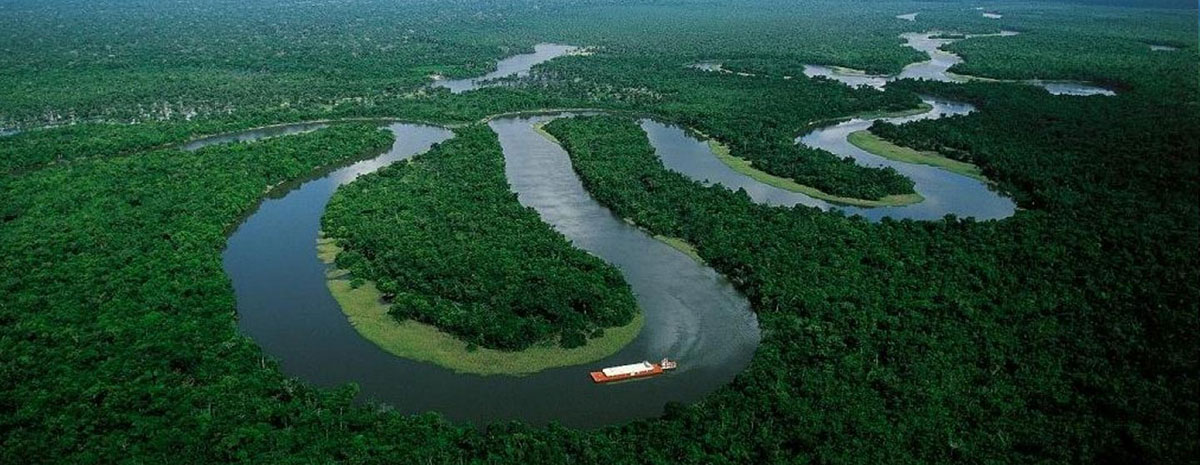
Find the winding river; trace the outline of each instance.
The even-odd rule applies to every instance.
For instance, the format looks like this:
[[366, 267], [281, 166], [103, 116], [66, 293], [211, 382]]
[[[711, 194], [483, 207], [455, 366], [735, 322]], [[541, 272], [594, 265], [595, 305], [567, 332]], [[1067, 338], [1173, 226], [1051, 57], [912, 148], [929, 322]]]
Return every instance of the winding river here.
[[[892, 168], [914, 181], [914, 190], [926, 199], [922, 202], [901, 206], [871, 208], [837, 205], [800, 193], [772, 186], [735, 171], [716, 158], [707, 143], [675, 127], [645, 119], [640, 123], [666, 167], [708, 184], [719, 184], [733, 190], [742, 189], [756, 202], [779, 206], [802, 205], [827, 210], [836, 209], [876, 221], [886, 217], [897, 219], [936, 220], [949, 214], [981, 220], [1005, 218], [1015, 213], [1015, 204], [1008, 198], [991, 189], [989, 185], [975, 179], [930, 166], [895, 161], [869, 153], [848, 142], [847, 137], [850, 133], [869, 128], [874, 121], [857, 118], [816, 130], [797, 139], [798, 143], [826, 150], [843, 157], [850, 156], [860, 165]], [[929, 112], [918, 115], [885, 119], [897, 124], [912, 121], [964, 114], [974, 110], [970, 105], [928, 98], [924, 102], [933, 107]]]
[[[865, 85], [881, 90], [891, 81], [901, 79], [920, 79], [959, 83], [977, 80], [1020, 83], [1041, 87], [1053, 95], [1068, 95], [1081, 96], [1100, 95], [1111, 96], [1116, 94], [1112, 90], [1082, 82], [1070, 81], [1031, 79], [1027, 80], [1007, 81], [980, 78], [948, 72], [950, 68], [963, 62], [962, 58], [956, 54], [943, 50], [942, 47], [962, 39], [938, 38], [942, 31], [931, 31], [920, 33], [906, 33], [901, 35], [906, 46], [928, 54], [931, 60], [907, 65], [898, 75], [873, 75], [852, 69], [815, 65], [805, 65], [804, 74], [810, 77], [823, 77], [836, 80], [851, 86]], [[1002, 37], [1011, 37], [1019, 34], [1013, 31], [1002, 31], [995, 34], [966, 34], [963, 38]]]
[[[931, 166], [894, 161], [865, 151], [850, 143], [847, 138], [851, 133], [868, 129], [875, 119], [853, 118], [836, 124], [817, 129], [796, 139], [797, 143], [827, 151], [839, 156], [853, 158], [859, 165], [891, 168], [914, 181], [914, 190], [924, 198], [923, 202], [902, 206], [867, 208], [835, 205], [803, 194], [770, 186], [736, 172], [713, 157], [706, 144], [692, 138], [671, 137], [656, 123], [643, 121], [643, 125], [667, 167], [696, 179], [723, 185], [732, 189], [744, 189], [757, 202], [774, 205], [805, 205], [826, 210], [834, 208], [876, 220], [884, 218], [931, 220], [950, 214], [984, 220], [1005, 218], [1015, 213], [1016, 205], [1012, 200], [995, 191], [985, 182]], [[874, 75], [833, 67], [806, 65], [804, 71], [807, 76], [834, 79], [851, 86], [866, 86], [882, 90], [893, 80], [910, 78], [963, 83], [976, 78], [952, 73], [948, 69], [964, 61], [958, 55], [942, 50], [943, 46], [960, 39], [935, 38], [940, 32], [904, 33], [905, 45], [928, 54], [931, 60], [910, 64], [895, 76]], [[967, 114], [976, 110], [972, 105], [927, 97], [922, 97], [931, 110], [921, 114], [879, 119], [895, 124]], [[1115, 95], [1110, 90], [1078, 82], [1029, 80], [1019, 82], [1042, 87], [1054, 95]], [[1003, 31], [997, 34], [971, 35], [965, 37], [1012, 36], [1015, 32]], [[680, 157], [685, 150], [693, 155]]]
[[[279, 361], [285, 373], [325, 387], [357, 382], [363, 399], [382, 402], [404, 413], [436, 411], [453, 420], [481, 423], [517, 419], [537, 424], [557, 421], [569, 426], [590, 427], [659, 415], [667, 401], [692, 402], [727, 383], [750, 362], [759, 340], [757, 320], [745, 298], [721, 275], [621, 220], [590, 197], [574, 173], [565, 150], [534, 131], [534, 124], [569, 115], [545, 115], [529, 117], [503, 117], [488, 123], [498, 135], [506, 158], [506, 175], [520, 202], [535, 209], [545, 222], [564, 234], [577, 246], [617, 266], [634, 291], [645, 318], [645, 327], [635, 340], [610, 357], [585, 365], [552, 369], [523, 377], [463, 375], [435, 365], [395, 357], [358, 335], [325, 286], [326, 266], [314, 254], [321, 215], [337, 187], [365, 173], [418, 154], [453, 134], [444, 128], [409, 124], [390, 124], [397, 140], [391, 150], [380, 156], [341, 168], [312, 180], [274, 190], [230, 237], [223, 265], [234, 283], [241, 330]], [[595, 386], [585, 374], [592, 369], [667, 355], [684, 361], [678, 370], [650, 381]], [[318, 129], [318, 124], [266, 128], [193, 141], [187, 148], [264, 138]]]
[[[234, 284], [241, 330], [279, 360], [286, 373], [325, 387], [357, 382], [365, 399], [380, 401], [408, 414], [436, 410], [450, 419], [480, 423], [518, 418], [536, 424], [558, 421], [571, 426], [587, 427], [659, 415], [667, 401], [692, 402], [728, 382], [749, 363], [759, 339], [757, 321], [747, 302], [724, 277], [618, 218], [590, 197], [576, 177], [564, 149], [535, 132], [533, 125], [559, 116], [506, 117], [489, 123], [500, 139], [506, 158], [506, 174], [521, 203], [534, 208], [544, 220], [580, 247], [617, 266], [633, 289], [646, 319], [645, 328], [633, 342], [609, 358], [580, 366], [552, 369], [524, 377], [461, 375], [435, 365], [394, 357], [358, 335], [325, 286], [326, 265], [317, 259], [315, 252], [320, 216], [338, 186], [395, 161], [410, 157], [453, 135], [447, 129], [409, 124], [391, 124], [398, 141], [387, 153], [272, 194], [230, 237], [223, 264]], [[585, 374], [592, 369], [667, 355], [683, 360], [679, 370], [651, 381], [597, 386]], [[276, 134], [276, 130], [240, 134], [239, 141]]]
[[[394, 357], [357, 334], [326, 287], [327, 266], [317, 258], [315, 247], [321, 215], [338, 186], [394, 162], [410, 158], [453, 136], [447, 128], [407, 123], [387, 123], [397, 140], [387, 153], [273, 189], [262, 203], [230, 236], [222, 262], [235, 287], [240, 329], [280, 362], [283, 372], [327, 388], [357, 382], [361, 399], [381, 402], [404, 413], [438, 412], [452, 420], [479, 423], [518, 419], [538, 425], [554, 421], [570, 426], [591, 427], [660, 415], [666, 402], [692, 402], [727, 383], [748, 365], [761, 338], [756, 319], [746, 299], [720, 274], [620, 219], [590, 196], [574, 173], [565, 150], [536, 131], [534, 125], [571, 114], [497, 117], [487, 123], [497, 134], [504, 153], [506, 176], [520, 203], [535, 209], [542, 219], [581, 248], [616, 266], [634, 291], [646, 320], [641, 334], [615, 355], [589, 364], [551, 369], [524, 377], [463, 375], [435, 365]], [[645, 118], [640, 123], [666, 167], [703, 181], [746, 190], [755, 201], [775, 205], [804, 205], [824, 209], [836, 208], [877, 220], [884, 217], [935, 219], [948, 213], [985, 219], [1011, 216], [1015, 206], [979, 181], [932, 167], [893, 162], [859, 150], [844, 140], [848, 133], [868, 127], [872, 121], [853, 119], [806, 134], [798, 142], [853, 158], [863, 165], [893, 167], [913, 180], [926, 201], [905, 207], [877, 208], [838, 207], [804, 195], [771, 187], [734, 172], [716, 158], [706, 143], [680, 128]], [[585, 373], [596, 368], [664, 356], [681, 359], [680, 369], [649, 381], [599, 385], [592, 384]], [[229, 142], [254, 140], [317, 130], [328, 123], [299, 123], [198, 139], [183, 146], [188, 149]], [[897, 123], [969, 113], [971, 106], [927, 98], [931, 112], [889, 120]], [[521, 57], [520, 66], [503, 64], [506, 75], [523, 73], [549, 55], [568, 53], [570, 48], [539, 49], [540, 57]], [[935, 56], [933, 62], [914, 64], [904, 71], [954, 80], [944, 73], [951, 65]], [[489, 85], [482, 79], [435, 82], [459, 93]]]

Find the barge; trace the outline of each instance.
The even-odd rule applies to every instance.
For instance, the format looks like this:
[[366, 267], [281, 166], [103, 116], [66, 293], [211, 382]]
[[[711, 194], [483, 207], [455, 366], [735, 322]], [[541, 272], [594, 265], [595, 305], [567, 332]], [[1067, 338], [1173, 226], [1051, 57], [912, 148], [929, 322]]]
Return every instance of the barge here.
[[606, 383], [632, 379], [656, 376], [664, 373], [665, 371], [677, 368], [677, 363], [665, 358], [658, 363], [652, 363], [645, 361], [638, 363], [624, 365], [605, 368], [599, 371], [594, 371], [589, 374], [595, 383]]

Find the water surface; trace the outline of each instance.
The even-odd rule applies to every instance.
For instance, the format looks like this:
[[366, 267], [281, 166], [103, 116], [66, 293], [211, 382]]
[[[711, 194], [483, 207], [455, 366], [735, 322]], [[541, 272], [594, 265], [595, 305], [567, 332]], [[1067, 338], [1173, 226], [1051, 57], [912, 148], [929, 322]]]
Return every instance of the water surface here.
[[[965, 82], [971, 78], [965, 76], [957, 75], [947, 72], [952, 67], [964, 61], [958, 55], [941, 49], [945, 45], [963, 39], [955, 39], [935, 38], [941, 31], [932, 31], [921, 33], [907, 33], [900, 35], [905, 41], [905, 46], [924, 52], [930, 56], [930, 60], [907, 65], [894, 79], [922, 79], [949, 82]], [[996, 34], [985, 34], [967, 35], [966, 38], [987, 37], [1008, 37], [1018, 34], [1012, 31], [1002, 31]]]
[[[433, 144], [453, 136], [446, 128], [393, 123], [397, 141], [386, 154], [332, 171], [313, 180], [276, 189], [230, 237], [223, 266], [233, 281], [241, 329], [280, 362], [284, 372], [324, 387], [356, 382], [361, 388], [361, 398], [382, 402], [404, 413], [436, 411], [453, 420], [480, 423], [518, 419], [535, 424], [557, 421], [569, 426], [590, 427], [658, 416], [667, 402], [693, 402], [732, 380], [751, 360], [760, 338], [756, 319], [746, 299], [723, 276], [621, 220], [589, 196], [576, 175], [563, 148], [536, 133], [532, 125], [568, 115], [500, 118], [489, 122], [504, 151], [506, 176], [518, 199], [577, 246], [616, 266], [630, 285], [646, 319], [643, 331], [619, 353], [594, 363], [551, 369], [524, 377], [461, 375], [435, 365], [395, 357], [361, 337], [351, 326], [325, 285], [326, 265], [317, 259], [315, 247], [321, 214], [337, 187], [364, 173], [427, 150]], [[864, 152], [845, 141], [849, 133], [869, 127], [872, 120], [852, 119], [805, 134], [796, 142], [827, 150], [866, 166], [891, 167], [912, 180], [925, 202], [903, 207], [862, 208], [837, 206], [800, 194], [771, 187], [734, 172], [714, 157], [707, 144], [676, 127], [645, 119], [640, 123], [666, 167], [711, 184], [746, 190], [753, 200], [772, 205], [838, 209], [875, 220], [883, 218], [937, 219], [947, 214], [980, 219], [1004, 218], [1015, 212], [1015, 205], [980, 181], [929, 166], [895, 162]], [[586, 373], [597, 368], [663, 357], [680, 359], [681, 369], [653, 379], [612, 385], [593, 385]], [[950, 41], [927, 34], [905, 35], [908, 45], [931, 54], [932, 60], [908, 66], [898, 77], [915, 77], [960, 82], [946, 71], [962, 59], [938, 48]], [[573, 47], [542, 44], [534, 54], [503, 60], [495, 73], [476, 79], [435, 83], [459, 92], [480, 87], [485, 79], [523, 73], [535, 64], [572, 51]], [[188, 148], [310, 131], [324, 126], [320, 123], [306, 123], [206, 138], [187, 144]], [[924, 97], [933, 110], [922, 114], [888, 119], [895, 124], [969, 113], [972, 106]], [[889, 78], [814, 67], [813, 73], [882, 89]], [[719, 63], [700, 63], [699, 69], [722, 71]]]
[[[315, 247], [321, 215], [337, 187], [363, 174], [427, 150], [432, 144], [453, 136], [447, 129], [398, 123], [389, 127], [398, 136], [395, 145], [386, 154], [345, 167], [299, 185], [275, 191], [229, 238], [223, 264], [234, 285], [241, 330], [281, 363], [284, 373], [327, 388], [353, 382], [361, 386], [361, 399], [383, 402], [403, 413], [436, 411], [451, 419], [479, 424], [517, 419], [536, 424], [558, 421], [569, 426], [589, 427], [660, 415], [667, 401], [692, 402], [727, 383], [750, 362], [759, 340], [757, 321], [746, 299], [721, 275], [624, 222], [592, 199], [575, 176], [566, 152], [534, 131], [532, 124], [554, 118], [543, 116], [531, 118], [505, 118], [490, 122], [504, 149], [508, 179], [522, 204], [535, 208], [541, 218], [582, 248], [617, 266], [632, 288], [645, 317], [645, 327], [634, 341], [614, 355], [590, 364], [552, 369], [524, 377], [462, 375], [432, 364], [403, 359], [382, 350], [356, 333], [325, 285], [327, 265], [317, 260]], [[653, 379], [610, 385], [593, 385], [587, 372], [609, 366], [665, 357], [680, 359], [680, 369]]]
[[[796, 192], [771, 186], [735, 171], [715, 157], [707, 143], [677, 127], [644, 118], [641, 123], [658, 155], [666, 167], [709, 185], [718, 184], [733, 190], [744, 189], [754, 202], [777, 206], [804, 206], [827, 210], [836, 209], [852, 215], [860, 215], [877, 222], [886, 216], [895, 219], [937, 220], [949, 214], [982, 220], [1006, 218], [1015, 212], [1015, 205], [1010, 199], [991, 189], [989, 185], [975, 179], [930, 166], [893, 161], [867, 152], [849, 143], [846, 138], [850, 133], [869, 128], [874, 120], [854, 119], [816, 130], [797, 139], [797, 143], [826, 150], [842, 157], [852, 157], [859, 165], [875, 167], [890, 167], [914, 181], [914, 190], [926, 198], [922, 202], [904, 206], [869, 208], [837, 205]], [[965, 114], [975, 110], [970, 105], [925, 97], [924, 102], [932, 107], [931, 111], [917, 115], [884, 119], [895, 124]]]
[[[960, 83], [983, 79], [949, 72], [950, 68], [963, 62], [962, 58], [956, 54], [943, 50], [943, 46], [963, 39], [935, 38], [942, 32], [936, 31], [920, 33], [907, 33], [900, 35], [905, 41], [904, 45], [926, 53], [930, 56], [929, 60], [910, 64], [904, 67], [900, 73], [894, 76], [878, 75], [869, 75], [861, 71], [843, 68], [814, 65], [805, 65], [804, 74], [809, 77], [824, 77], [842, 82], [853, 87], [865, 85], [882, 90], [888, 82], [899, 79], [919, 79]], [[1041, 87], [1051, 94], [1056, 95], [1089, 96], [1094, 95], [1112, 96], [1116, 94], [1112, 90], [1084, 82], [1070, 81], [1029, 79], [1020, 81], [1002, 81], [1006, 82], [1017, 82]], [[1019, 34], [1013, 31], [1002, 31], [996, 34], [980, 34], [966, 35], [966, 38], [993, 37], [1009, 37]], [[987, 79], [994, 82], [1002, 80]]]
[[[736, 172], [717, 159], [706, 144], [675, 128], [644, 119], [642, 125], [660, 157], [668, 168], [709, 184], [719, 184], [734, 190], [744, 189], [754, 201], [770, 205], [787, 206], [801, 205], [825, 210], [834, 209], [876, 220], [888, 217], [896, 219], [935, 220], [950, 214], [984, 220], [1005, 218], [1015, 213], [1016, 204], [985, 182], [935, 167], [895, 161], [872, 154], [853, 145], [847, 139], [850, 133], [868, 129], [875, 120], [856, 118], [814, 130], [796, 139], [796, 143], [828, 151], [842, 158], [849, 157], [862, 166], [894, 169], [914, 182], [914, 191], [925, 199], [917, 204], [889, 207], [866, 207], [840, 206], [799, 193], [771, 186]], [[928, 53], [931, 60], [908, 65], [897, 76], [877, 76], [843, 68], [807, 65], [804, 72], [809, 77], [821, 76], [853, 86], [866, 86], [882, 90], [891, 80], [907, 78], [965, 83], [970, 77], [948, 73], [951, 67], [962, 62], [961, 57], [940, 48], [958, 39], [933, 38], [940, 33], [934, 32], [902, 34], [907, 46]], [[966, 114], [975, 110], [971, 105], [923, 96], [930, 110], [921, 114], [881, 119], [894, 124]], [[1038, 82], [1053, 93], [1079, 93], [1093, 91], [1080, 83]], [[1016, 33], [1005, 31], [994, 36], [1010, 36]]]
[[882, 90], [887, 83], [891, 80], [891, 76], [881, 75], [871, 75], [861, 71], [817, 65], [811, 65], [805, 64], [803, 74], [811, 78], [822, 77], [842, 82], [853, 87], [866, 86]]
[[534, 46], [534, 52], [530, 53], [511, 56], [498, 61], [496, 70], [480, 77], [464, 79], [448, 80], [435, 80], [431, 86], [447, 88], [453, 93], [459, 93], [477, 89], [489, 85], [488, 81], [500, 78], [516, 76], [521, 77], [528, 75], [532, 67], [558, 57], [577, 51], [579, 47], [557, 44], [542, 43]]
[[[948, 214], [980, 220], [1000, 219], [1008, 217], [1015, 213], [1016, 205], [1011, 199], [994, 190], [992, 186], [979, 180], [932, 166], [895, 161], [870, 153], [851, 144], [847, 139], [850, 133], [868, 129], [875, 120], [855, 118], [834, 125], [818, 129], [798, 138], [797, 143], [831, 152], [841, 157], [851, 157], [858, 165], [882, 168], [891, 168], [914, 182], [914, 191], [925, 198], [922, 202], [903, 206], [870, 208], [842, 207], [847, 213], [858, 214], [874, 220], [890, 217], [897, 219], [936, 220]], [[901, 117], [885, 118], [881, 120], [896, 124], [967, 114], [974, 111], [974, 107], [968, 104], [926, 97], [922, 101], [933, 108], [929, 112]]]

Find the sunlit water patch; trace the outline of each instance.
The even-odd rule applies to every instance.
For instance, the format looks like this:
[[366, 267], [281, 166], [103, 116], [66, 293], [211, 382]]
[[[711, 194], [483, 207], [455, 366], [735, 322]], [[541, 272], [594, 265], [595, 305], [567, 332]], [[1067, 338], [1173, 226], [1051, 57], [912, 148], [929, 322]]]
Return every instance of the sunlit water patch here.
[[878, 89], [883, 89], [891, 77], [882, 75], [872, 75], [861, 71], [844, 68], [815, 65], [804, 65], [803, 74], [811, 78], [822, 77], [835, 80], [844, 83], [853, 87], [863, 86], [867, 86]]

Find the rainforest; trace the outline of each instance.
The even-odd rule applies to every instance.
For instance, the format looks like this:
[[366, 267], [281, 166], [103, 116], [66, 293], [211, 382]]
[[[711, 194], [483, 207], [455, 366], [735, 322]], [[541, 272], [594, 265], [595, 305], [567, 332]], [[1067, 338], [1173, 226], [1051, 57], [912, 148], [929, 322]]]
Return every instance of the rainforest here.
[[1181, 0], [975, 1], [695, 0], [248, 0], [10, 0], [0, 2], [0, 322], [0, 463], [543, 463], [666, 464], [1193, 463], [1200, 452], [1200, 104], [1197, 4]]

